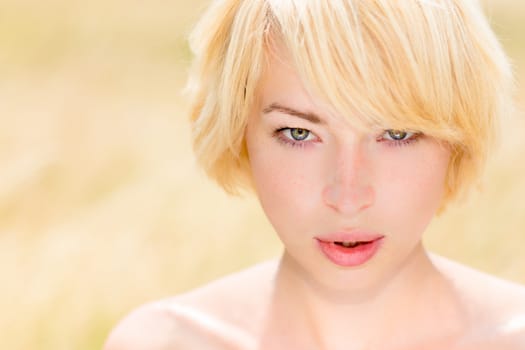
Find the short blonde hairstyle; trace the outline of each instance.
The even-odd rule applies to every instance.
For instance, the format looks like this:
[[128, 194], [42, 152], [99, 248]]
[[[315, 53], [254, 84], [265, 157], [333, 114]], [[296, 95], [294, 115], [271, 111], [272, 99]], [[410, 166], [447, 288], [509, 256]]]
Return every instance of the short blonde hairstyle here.
[[380, 126], [386, 129], [417, 130], [442, 141], [451, 147], [452, 151], [445, 187], [444, 203], [477, 179], [495, 138], [497, 121], [511, 107], [513, 79], [509, 62], [476, 0], [215, 0], [191, 34], [190, 43], [195, 59], [187, 86], [189, 96], [194, 148], [198, 161], [209, 175], [229, 193], [237, 193], [241, 187], [250, 187], [250, 169], [244, 141], [244, 133], [248, 117], [256, 103], [258, 84], [267, 64], [274, 40], [284, 45], [297, 71], [315, 95], [325, 100], [337, 111], [367, 125]]

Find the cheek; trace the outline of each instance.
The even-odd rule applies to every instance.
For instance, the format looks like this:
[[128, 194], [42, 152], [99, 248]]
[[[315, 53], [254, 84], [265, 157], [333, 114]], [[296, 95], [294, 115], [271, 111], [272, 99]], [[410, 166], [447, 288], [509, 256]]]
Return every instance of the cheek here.
[[317, 209], [320, 201], [316, 187], [320, 182], [316, 170], [316, 162], [311, 157], [307, 162], [299, 156], [294, 156], [294, 151], [278, 149], [279, 145], [265, 144], [260, 143], [248, 148], [253, 179], [259, 199], [264, 210], [277, 232], [290, 232], [290, 227], [299, 226], [305, 223], [305, 218], [312, 217], [312, 213]]
[[381, 172], [389, 174], [381, 183], [381, 188], [377, 188], [377, 193], [380, 198], [379, 202], [384, 206], [384, 211], [389, 213], [389, 219], [400, 227], [407, 227], [406, 223], [413, 223], [414, 230], [419, 232], [423, 231], [434, 215], [441, 203], [444, 191], [444, 186], [448, 165], [449, 155], [448, 151], [434, 146], [422, 149], [422, 153], [410, 154], [410, 159], [400, 161], [396, 164], [386, 164], [387, 168]]

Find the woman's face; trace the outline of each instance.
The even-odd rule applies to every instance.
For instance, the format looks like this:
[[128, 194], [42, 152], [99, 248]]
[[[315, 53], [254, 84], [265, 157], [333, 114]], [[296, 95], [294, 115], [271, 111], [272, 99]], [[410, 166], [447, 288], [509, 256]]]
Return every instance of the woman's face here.
[[346, 121], [353, 116], [334, 115], [314, 96], [309, 95], [291, 66], [284, 61], [273, 59], [261, 84], [259, 104], [250, 117], [245, 136], [254, 183], [263, 209], [285, 246], [285, 254], [307, 275], [324, 284], [335, 286], [350, 285], [357, 288], [375, 283], [393, 274], [416, 249], [420, 249], [421, 235], [441, 203], [450, 153], [447, 147], [424, 135], [404, 130], [363, 130], [354, 128]]

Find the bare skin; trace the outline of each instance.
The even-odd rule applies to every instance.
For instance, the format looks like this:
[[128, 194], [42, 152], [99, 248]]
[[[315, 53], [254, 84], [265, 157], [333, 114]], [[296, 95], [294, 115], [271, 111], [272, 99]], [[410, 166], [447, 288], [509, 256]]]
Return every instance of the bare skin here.
[[[293, 290], [288, 288], [288, 274], [276, 260], [264, 263], [224, 278], [187, 294], [147, 305], [131, 314], [114, 330], [106, 345], [105, 350], [176, 349], [251, 349], [305, 349], [374, 349], [397, 350], [426, 349], [468, 350], [473, 349], [516, 350], [525, 348], [525, 289], [521, 286], [484, 274], [437, 256], [432, 256], [431, 260], [441, 277], [429, 283], [428, 287], [418, 291], [418, 295], [407, 295], [406, 304], [401, 302], [387, 310], [383, 310], [383, 320], [370, 329], [370, 338], [359, 343], [353, 340], [352, 320], [340, 326], [345, 332], [337, 344], [323, 344], [322, 329], [329, 322], [320, 315], [314, 318], [315, 310]], [[359, 308], [358, 304], [349, 308]]]
[[[361, 130], [348, 123], [348, 116], [338, 115], [308, 91], [284, 54], [282, 59], [272, 59], [261, 83], [259, 102], [248, 122], [245, 137], [255, 188], [262, 207], [286, 248], [281, 258], [224, 278], [187, 294], [146, 306], [133, 313], [121, 323], [108, 339], [106, 350], [174, 349], [319, 350], [422, 350], [468, 350], [473, 349], [516, 350], [525, 348], [525, 288], [481, 273], [427, 253], [421, 245], [421, 236], [441, 203], [450, 153], [448, 148], [433, 138], [420, 133], [395, 130]], [[323, 255], [317, 243], [320, 235], [339, 233], [372, 232], [384, 236], [383, 244], [370, 260], [351, 266], [342, 266]]]

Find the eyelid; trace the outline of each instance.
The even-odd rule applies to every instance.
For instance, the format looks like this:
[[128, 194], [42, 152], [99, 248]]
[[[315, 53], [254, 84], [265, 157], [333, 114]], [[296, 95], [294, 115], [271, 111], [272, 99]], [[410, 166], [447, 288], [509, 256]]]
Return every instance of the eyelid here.
[[[276, 131], [281, 133], [285, 135], [285, 137], [294, 142], [307, 142], [312, 141], [311, 138], [318, 138], [311, 130], [303, 128], [287, 127], [283, 128], [280, 128], [280, 129]], [[292, 137], [291, 134], [292, 130], [294, 130], [294, 129], [298, 130], [302, 130], [307, 131], [308, 135], [305, 139], [301, 140], [297, 140]]]
[[[314, 132], [309, 129], [296, 127], [283, 126], [279, 128], [274, 129], [273, 136], [280, 142], [288, 146], [296, 147], [300, 147], [313, 146], [313, 144], [322, 141]], [[300, 129], [308, 131], [309, 133], [308, 137], [304, 140], [295, 140], [290, 134], [292, 129]], [[284, 131], [287, 131], [289, 135], [285, 135]], [[310, 139], [311, 136], [314, 139]]]
[[[383, 136], [387, 135], [389, 136], [385, 138], [388, 140], [391, 141], [402, 141], [411, 139], [418, 133], [414, 131], [397, 129], [387, 129], [382, 132], [381, 137], [385, 137]], [[399, 132], [406, 133], [408, 136], [400, 140], [391, 138], [389, 134], [391, 133], [389, 132]]]
[[[410, 130], [401, 130], [389, 129], [385, 129], [376, 139], [377, 142], [383, 142], [389, 146], [403, 146], [408, 145], [419, 140], [424, 135], [422, 132]], [[400, 131], [405, 132], [410, 136], [399, 140], [394, 139], [384, 136], [390, 131]]]

